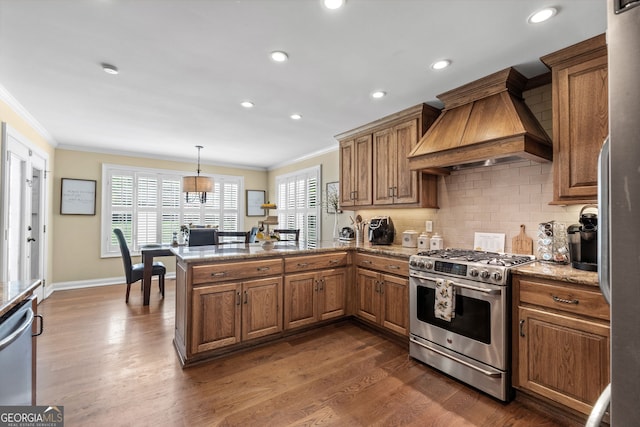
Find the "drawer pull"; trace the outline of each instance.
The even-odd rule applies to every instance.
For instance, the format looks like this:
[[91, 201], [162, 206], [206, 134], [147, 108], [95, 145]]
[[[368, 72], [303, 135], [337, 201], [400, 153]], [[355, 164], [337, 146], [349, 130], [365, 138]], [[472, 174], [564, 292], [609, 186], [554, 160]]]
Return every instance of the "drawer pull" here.
[[373, 262], [369, 260], [362, 260], [361, 262], [362, 264], [366, 264], [370, 265], [374, 263]]
[[297, 267], [302, 268], [306, 267], [310, 264], [306, 263], [297, 263]]
[[577, 299], [571, 299], [573, 300], [565, 299], [561, 298], [554, 295], [552, 295], [552, 299], [556, 302], [567, 304], [575, 304], [575, 305], [579, 304], [579, 300]]
[[216, 273], [211, 273], [211, 277], [223, 277], [227, 275], [227, 272], [214, 272]]
[[329, 264], [333, 265], [338, 264], [339, 264], [340, 261], [338, 260], [329, 260]]
[[270, 267], [257, 267], [256, 270], [259, 271], [266, 271], [270, 270]]
[[392, 269], [399, 270], [400, 268], [399, 266], [395, 265], [388, 265], [387, 268]]

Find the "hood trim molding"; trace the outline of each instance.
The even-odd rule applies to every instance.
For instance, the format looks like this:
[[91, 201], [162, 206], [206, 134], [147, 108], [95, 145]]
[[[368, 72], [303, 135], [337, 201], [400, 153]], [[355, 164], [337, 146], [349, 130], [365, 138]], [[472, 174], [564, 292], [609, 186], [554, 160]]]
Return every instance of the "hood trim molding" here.
[[528, 80], [513, 68], [508, 68], [438, 96], [446, 104], [443, 112], [422, 138], [409, 155], [409, 166], [411, 170], [421, 170], [429, 173], [448, 174], [449, 170], [472, 163], [493, 165], [497, 159], [527, 159], [539, 162], [547, 162], [552, 160], [553, 151], [550, 139], [522, 98], [522, 92]]

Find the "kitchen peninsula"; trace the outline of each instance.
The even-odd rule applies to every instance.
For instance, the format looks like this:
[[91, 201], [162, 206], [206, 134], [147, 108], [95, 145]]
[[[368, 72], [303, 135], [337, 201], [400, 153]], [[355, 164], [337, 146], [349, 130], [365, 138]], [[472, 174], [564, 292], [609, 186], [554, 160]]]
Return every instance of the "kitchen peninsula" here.
[[302, 242], [278, 242], [267, 250], [260, 244], [233, 244], [216, 246], [180, 247], [172, 249], [176, 256], [176, 315], [174, 345], [183, 366], [285, 336], [353, 314], [362, 305], [362, 313], [369, 312], [369, 301], [374, 305], [382, 304], [395, 307], [386, 311], [395, 318], [381, 324], [401, 326], [385, 328], [397, 333], [408, 327], [408, 282], [386, 295], [394, 300], [380, 302], [377, 288], [364, 284], [361, 293], [356, 286], [350, 286], [355, 255], [361, 251], [372, 259], [362, 260], [373, 268], [376, 261], [391, 260], [392, 272], [406, 271], [409, 256], [415, 253], [415, 249], [393, 246], [374, 246], [344, 242], [323, 242], [311, 247]]

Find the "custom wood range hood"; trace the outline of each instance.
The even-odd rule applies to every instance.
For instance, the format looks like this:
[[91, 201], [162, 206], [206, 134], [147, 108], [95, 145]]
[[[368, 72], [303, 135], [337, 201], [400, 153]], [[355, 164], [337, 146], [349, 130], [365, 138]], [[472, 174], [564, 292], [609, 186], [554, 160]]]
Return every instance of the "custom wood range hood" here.
[[425, 134], [409, 155], [409, 168], [436, 174], [448, 174], [450, 170], [472, 166], [491, 165], [524, 158], [540, 162], [552, 161], [552, 145], [548, 136], [522, 98], [522, 92], [527, 82], [526, 78], [513, 68], [508, 68], [491, 75], [437, 96], [445, 105], [443, 112]]

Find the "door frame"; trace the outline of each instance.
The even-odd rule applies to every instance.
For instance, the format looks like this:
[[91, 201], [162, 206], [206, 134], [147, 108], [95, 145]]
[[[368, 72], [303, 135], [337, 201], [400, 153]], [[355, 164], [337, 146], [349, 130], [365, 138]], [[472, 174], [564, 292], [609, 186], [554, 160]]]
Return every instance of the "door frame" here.
[[[8, 246], [7, 233], [9, 209], [8, 205], [9, 183], [8, 154], [10, 147], [10, 138], [22, 145], [32, 153], [44, 161], [44, 166], [42, 170], [42, 180], [39, 204], [40, 204], [41, 228], [36, 235], [40, 236], [38, 260], [40, 264], [42, 285], [36, 291], [39, 301], [45, 298], [44, 286], [47, 275], [48, 255], [47, 246], [48, 248], [47, 229], [49, 218], [48, 194], [48, 187], [47, 180], [49, 157], [47, 153], [38, 147], [22, 134], [5, 122], [2, 122], [1, 137], [1, 153], [0, 158], [3, 164], [0, 168], [2, 193], [0, 197], [0, 229], [2, 233], [0, 241], [0, 280], [6, 281], [8, 268]], [[22, 231], [26, 241], [27, 233], [26, 229]], [[27, 205], [31, 206], [30, 200]]]

